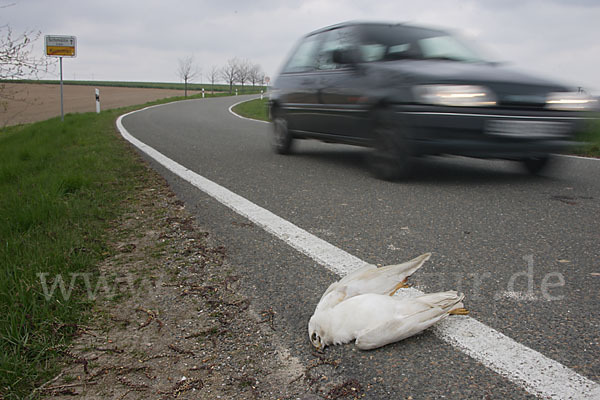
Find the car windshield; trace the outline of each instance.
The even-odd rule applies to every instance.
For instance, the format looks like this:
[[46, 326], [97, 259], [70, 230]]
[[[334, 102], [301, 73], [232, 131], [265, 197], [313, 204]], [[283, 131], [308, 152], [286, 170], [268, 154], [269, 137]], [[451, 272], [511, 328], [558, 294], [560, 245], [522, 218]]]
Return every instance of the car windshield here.
[[364, 62], [406, 59], [429, 59], [448, 60], [466, 62], [482, 62], [486, 60], [459, 38], [442, 31], [399, 25], [369, 25], [364, 28], [359, 49]]

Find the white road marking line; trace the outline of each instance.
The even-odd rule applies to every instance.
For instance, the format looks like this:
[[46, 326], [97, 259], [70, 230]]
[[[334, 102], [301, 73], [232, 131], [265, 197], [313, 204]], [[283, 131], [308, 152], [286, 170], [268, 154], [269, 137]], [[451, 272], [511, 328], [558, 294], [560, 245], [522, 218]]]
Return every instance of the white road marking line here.
[[201, 176], [172, 160], [130, 135], [122, 123], [122, 118], [133, 113], [129, 113], [117, 118], [117, 125], [123, 137], [172, 172], [189, 182], [196, 187], [243, 216], [260, 226], [267, 231], [281, 239], [293, 247], [339, 275], [344, 275], [350, 270], [354, 270], [365, 266], [369, 264], [296, 226], [265, 209], [260, 207], [223, 187]]
[[554, 399], [600, 399], [600, 385], [593, 381], [578, 374], [574, 371], [558, 362], [547, 357], [542, 354], [519, 343], [488, 326], [470, 317], [446, 318], [433, 328], [438, 337], [458, 348], [490, 369], [497, 372], [506, 377], [529, 392], [536, 395]]
[[258, 98], [253, 98], [255, 99], [243, 100], [232, 105], [228, 109], [231, 114], [241, 119], [247, 120], [255, 122], [265, 123], [269, 124], [270, 122], [268, 121], [264, 121], [245, 117], [238, 114], [233, 111], [233, 108], [238, 105], [245, 102], [260, 99]]
[[562, 154], [558, 154], [558, 156], [562, 157], [578, 159], [585, 160], [589, 160], [600, 161], [600, 158], [590, 157], [581, 156]]
[[[449, 318], [437, 325], [433, 330], [438, 337], [459, 349], [492, 370], [509, 379], [533, 394], [555, 399], [600, 399], [600, 385], [536, 351], [516, 342], [503, 334], [468, 316]], [[122, 124], [123, 118], [137, 111], [121, 115], [117, 120], [117, 126], [123, 137], [169, 170], [228, 207], [340, 276], [362, 267], [371, 265], [298, 227], [286, 220], [190, 170], [165, 156], [156, 150], [133, 137]], [[403, 295], [418, 295], [424, 293], [416, 289], [407, 289]]]

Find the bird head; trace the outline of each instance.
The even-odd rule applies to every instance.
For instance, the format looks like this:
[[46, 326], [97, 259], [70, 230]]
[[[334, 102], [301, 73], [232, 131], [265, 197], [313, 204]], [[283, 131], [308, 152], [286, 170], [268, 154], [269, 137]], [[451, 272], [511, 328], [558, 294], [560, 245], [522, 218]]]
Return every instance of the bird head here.
[[318, 352], [323, 352], [326, 345], [323, 339], [322, 330], [319, 323], [315, 319], [313, 315], [310, 320], [308, 325], [308, 329], [309, 337], [311, 344], [315, 347]]

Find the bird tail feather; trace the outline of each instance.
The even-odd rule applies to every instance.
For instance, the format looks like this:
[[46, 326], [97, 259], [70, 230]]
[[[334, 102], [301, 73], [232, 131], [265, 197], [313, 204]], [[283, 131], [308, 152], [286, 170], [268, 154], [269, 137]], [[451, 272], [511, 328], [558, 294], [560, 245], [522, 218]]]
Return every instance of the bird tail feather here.
[[400, 264], [388, 265], [380, 268], [380, 270], [384, 269], [393, 270], [395, 274], [403, 274], [407, 276], [411, 276], [413, 274], [431, 257], [432, 253], [425, 253], [409, 261]]
[[445, 292], [439, 292], [435, 293], [427, 294], [420, 296], [415, 299], [416, 300], [427, 305], [431, 307], [438, 307], [446, 312], [456, 308], [462, 308], [462, 301], [464, 298], [464, 294], [453, 291], [447, 291]]

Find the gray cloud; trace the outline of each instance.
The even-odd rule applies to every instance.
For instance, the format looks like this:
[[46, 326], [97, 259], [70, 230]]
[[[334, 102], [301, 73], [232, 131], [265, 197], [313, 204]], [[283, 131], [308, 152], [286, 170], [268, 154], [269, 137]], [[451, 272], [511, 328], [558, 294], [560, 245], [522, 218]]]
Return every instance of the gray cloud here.
[[16, 5], [1, 9], [0, 24], [10, 24], [15, 31], [30, 29], [41, 30], [43, 34], [72, 34], [78, 37], [78, 58], [65, 61], [66, 78], [84, 79], [160, 81], [177, 81], [177, 58], [194, 55], [197, 63], [206, 73], [212, 65], [224, 65], [227, 59], [236, 56], [261, 64], [268, 74], [273, 75], [296, 40], [309, 31], [346, 20], [364, 19], [415, 23], [455, 29], [489, 49], [496, 59], [507, 61], [520, 67], [600, 92], [600, 80], [595, 71], [600, 58], [597, 23], [600, 19], [600, 3], [593, 0], [562, 1], [558, 0], [488, 0], [370, 1], [313, 0], [301, 1], [163, 1], [158, 0], [85, 2], [78, 0], [47, 1], [43, 0], [17, 0]]

